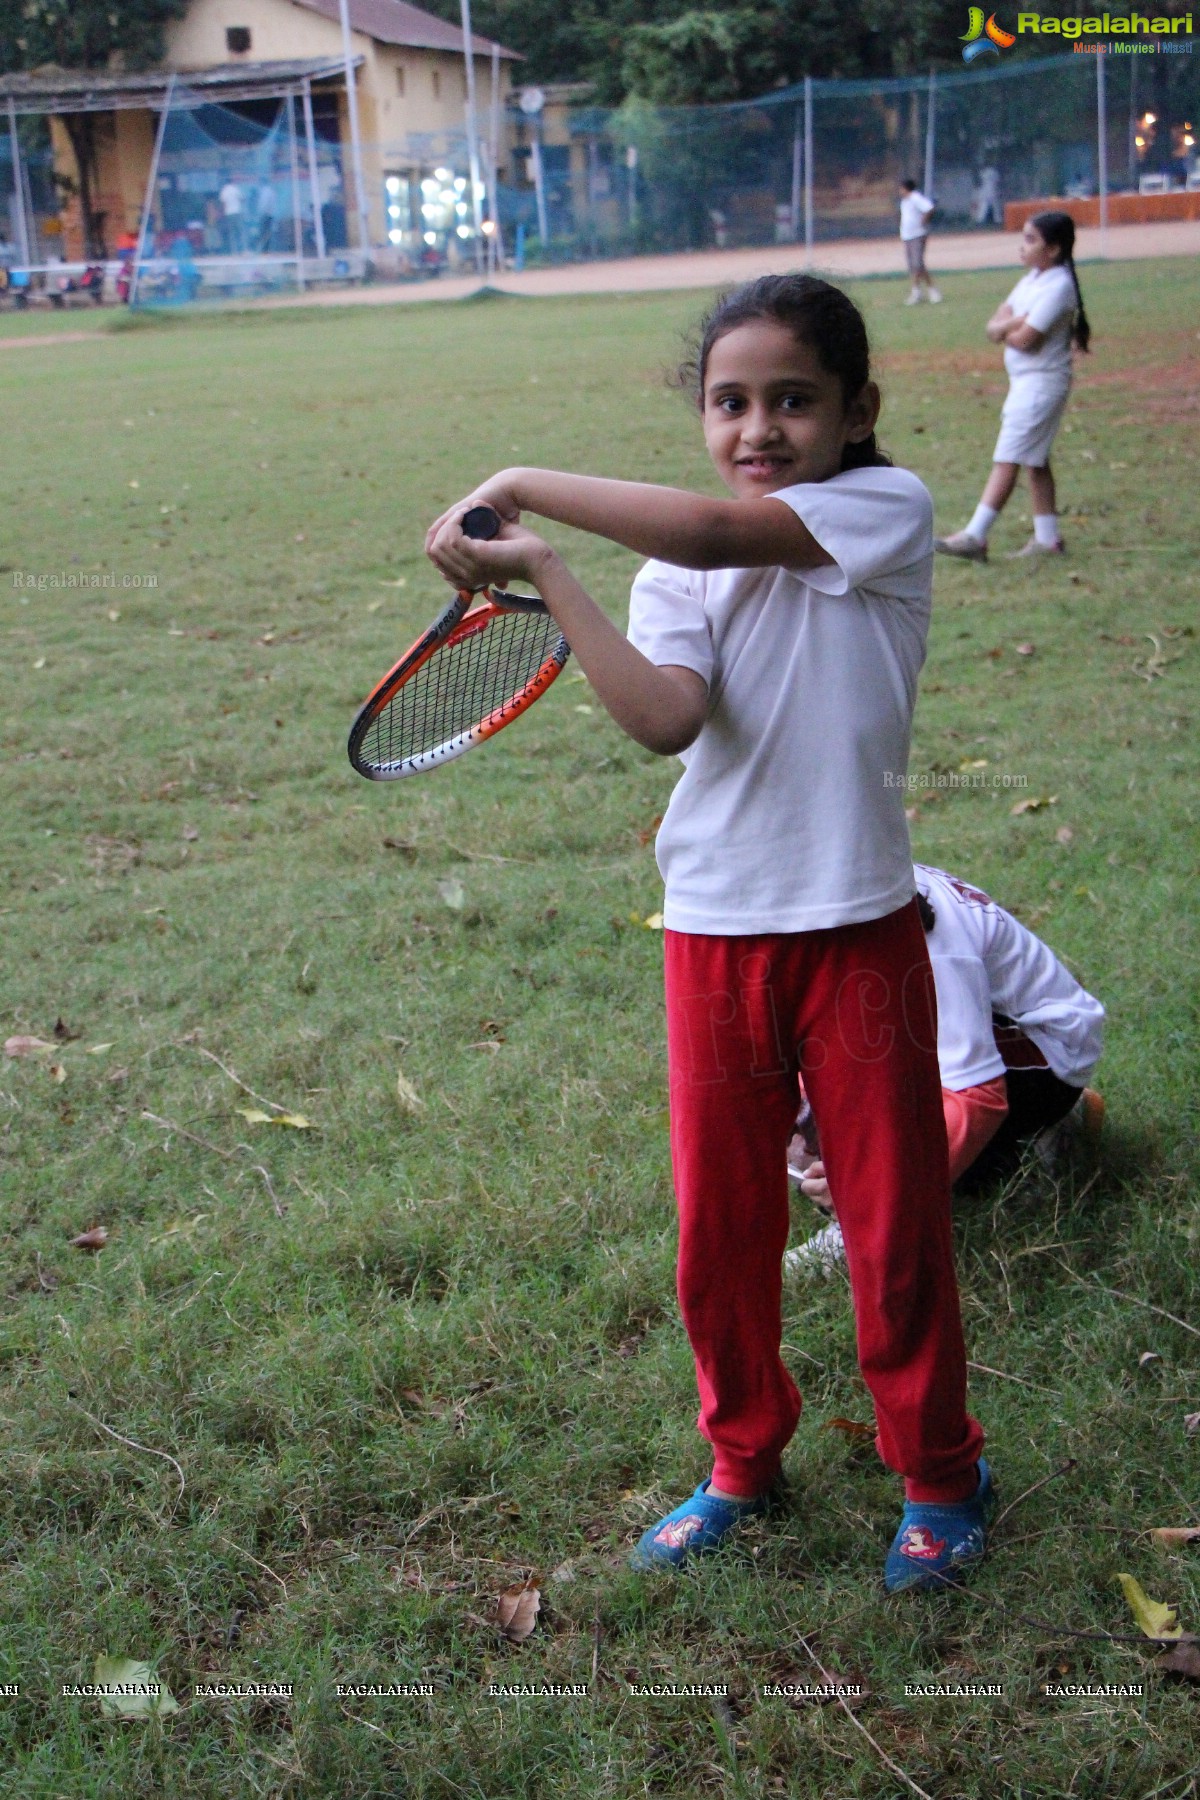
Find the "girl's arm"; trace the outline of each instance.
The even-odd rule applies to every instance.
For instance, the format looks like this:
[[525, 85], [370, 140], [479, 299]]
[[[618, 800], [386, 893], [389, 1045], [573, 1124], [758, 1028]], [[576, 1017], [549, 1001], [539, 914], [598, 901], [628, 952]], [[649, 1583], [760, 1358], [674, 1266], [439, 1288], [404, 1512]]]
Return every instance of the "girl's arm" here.
[[995, 343], [1002, 343], [1019, 351], [1029, 353], [1037, 351], [1045, 341], [1045, 333], [1028, 324], [1025, 315], [1016, 316], [1006, 301], [997, 311], [986, 327], [987, 336]]
[[647, 749], [662, 755], [676, 754], [694, 741], [708, 714], [708, 688], [700, 674], [684, 666], [656, 666], [624, 636], [579, 583], [561, 557], [533, 532], [507, 524], [499, 537], [487, 542], [465, 538], [451, 523], [455, 535], [440, 536], [429, 551], [433, 561], [450, 581], [472, 589], [517, 578], [533, 583], [561, 629], [602, 704], [622, 729]]
[[1013, 322], [1015, 315], [1007, 299], [999, 306], [986, 325], [985, 330], [988, 339], [995, 343], [1004, 343], [1009, 325]]
[[696, 570], [780, 565], [792, 569], [825, 566], [833, 560], [788, 505], [769, 499], [725, 500], [658, 485], [599, 478], [534, 468], [511, 468], [496, 475], [435, 521], [426, 538], [428, 553], [450, 533], [457, 536], [457, 522], [466, 508], [487, 503], [513, 524], [525, 510], [611, 540], [648, 557]]

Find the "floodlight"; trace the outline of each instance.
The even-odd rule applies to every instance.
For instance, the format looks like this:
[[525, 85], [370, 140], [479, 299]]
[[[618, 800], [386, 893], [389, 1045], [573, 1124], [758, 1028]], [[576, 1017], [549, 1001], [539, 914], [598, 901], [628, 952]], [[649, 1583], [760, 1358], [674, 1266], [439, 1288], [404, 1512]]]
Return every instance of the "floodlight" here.
[[397, 194], [401, 191], [401, 179], [395, 175], [386, 177], [385, 186], [387, 192], [392, 195]]
[[403, 240], [403, 233], [400, 229], [394, 228], [388, 232], [389, 241], [396, 245], [400, 244]]
[[437, 233], [428, 231], [423, 234], [425, 243], [431, 245], [435, 245], [437, 241]]
[[452, 170], [442, 167], [435, 168], [434, 174], [437, 180], [444, 183], [452, 180], [453, 176]]

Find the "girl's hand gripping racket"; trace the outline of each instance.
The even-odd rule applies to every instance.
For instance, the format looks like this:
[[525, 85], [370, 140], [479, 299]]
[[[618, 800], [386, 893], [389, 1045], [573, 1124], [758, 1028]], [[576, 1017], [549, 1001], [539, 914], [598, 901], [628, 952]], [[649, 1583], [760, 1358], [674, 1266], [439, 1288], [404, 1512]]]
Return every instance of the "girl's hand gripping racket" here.
[[[554, 681], [567, 660], [570, 649], [542, 600], [484, 588], [484, 601], [471, 609], [472, 593], [462, 590], [368, 696], [352, 727], [347, 750], [357, 773], [371, 780], [397, 779], [438, 767], [486, 740], [523, 713]], [[499, 515], [489, 506], [474, 506], [461, 520], [464, 535], [484, 541], [497, 535], [502, 525]]]

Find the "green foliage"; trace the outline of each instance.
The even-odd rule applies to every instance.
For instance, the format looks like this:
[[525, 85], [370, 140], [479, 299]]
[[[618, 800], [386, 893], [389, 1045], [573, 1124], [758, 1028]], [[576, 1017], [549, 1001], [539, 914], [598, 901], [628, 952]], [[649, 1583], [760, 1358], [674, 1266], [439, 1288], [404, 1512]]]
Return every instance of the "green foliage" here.
[[151, 66], [162, 57], [164, 24], [186, 12], [188, 0], [84, 0], [8, 0], [0, 9], [0, 68], [8, 71], [52, 64], [65, 69], [105, 69], [114, 55], [120, 55], [131, 69]]

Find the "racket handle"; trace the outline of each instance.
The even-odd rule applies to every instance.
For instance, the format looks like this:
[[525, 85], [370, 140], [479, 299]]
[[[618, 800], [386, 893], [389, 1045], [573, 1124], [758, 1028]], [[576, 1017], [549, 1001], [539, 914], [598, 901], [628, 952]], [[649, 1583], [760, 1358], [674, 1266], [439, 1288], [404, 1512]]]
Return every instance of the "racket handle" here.
[[460, 523], [464, 535], [475, 540], [490, 540], [497, 536], [502, 526], [500, 515], [490, 505], [483, 504], [470, 508], [463, 516]]

